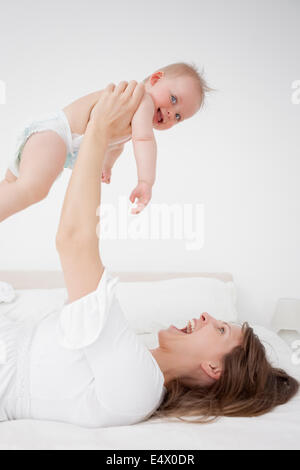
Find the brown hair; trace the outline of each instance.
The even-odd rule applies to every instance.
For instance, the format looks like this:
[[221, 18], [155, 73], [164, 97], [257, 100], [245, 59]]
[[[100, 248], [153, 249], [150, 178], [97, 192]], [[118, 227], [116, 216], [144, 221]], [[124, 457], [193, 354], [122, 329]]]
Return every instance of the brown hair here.
[[[161, 404], [152, 417], [174, 417], [187, 422], [199, 423], [214, 422], [219, 416], [238, 417], [249, 417], [258, 416], [268, 412], [278, 405], [286, 404], [299, 390], [299, 382], [280, 368], [274, 368], [267, 360], [265, 348], [246, 321], [242, 326], [243, 341], [241, 345], [237, 346], [223, 358], [223, 370], [220, 378], [211, 385], [205, 386], [194, 385], [189, 387], [180, 382], [180, 379], [174, 379], [166, 385], [167, 392]], [[186, 420], [181, 416], [196, 416], [200, 419]]]
[[[203, 71], [200, 73], [197, 68], [194, 64], [189, 64], [181, 62], [179, 63], [174, 63], [160, 68], [153, 73], [161, 71], [168, 77], [190, 76], [194, 79], [198, 87], [199, 92], [201, 97], [201, 107], [203, 106], [206, 93], [210, 92], [214, 90], [208, 86], [203, 76]], [[149, 80], [151, 76], [149, 76], [143, 80], [145, 82]]]

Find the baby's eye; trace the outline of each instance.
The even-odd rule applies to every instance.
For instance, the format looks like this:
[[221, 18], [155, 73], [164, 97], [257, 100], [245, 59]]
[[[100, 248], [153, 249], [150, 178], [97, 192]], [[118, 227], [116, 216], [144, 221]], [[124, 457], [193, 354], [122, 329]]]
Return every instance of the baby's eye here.
[[220, 330], [218, 331], [221, 331], [222, 336], [225, 332], [226, 331], [224, 327], [222, 327], [218, 329]]
[[172, 104], [176, 104], [177, 102], [177, 98], [173, 95], [171, 95], [171, 100]]
[[180, 121], [181, 119], [181, 117], [179, 113], [176, 113], [175, 117], [177, 121]]

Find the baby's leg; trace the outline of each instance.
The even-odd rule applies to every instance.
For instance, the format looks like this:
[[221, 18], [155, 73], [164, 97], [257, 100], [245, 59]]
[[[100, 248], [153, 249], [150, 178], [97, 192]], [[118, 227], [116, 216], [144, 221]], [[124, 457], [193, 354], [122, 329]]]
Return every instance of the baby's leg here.
[[11, 172], [7, 172], [6, 177], [0, 184], [0, 222], [17, 212], [18, 212], [35, 203], [40, 201], [46, 197], [53, 183], [59, 174], [63, 169], [66, 156], [66, 146], [62, 138], [55, 131], [44, 131], [31, 135], [23, 148], [19, 171], [20, 171], [19, 177], [14, 180]]
[[109, 184], [111, 180], [111, 171], [114, 164], [117, 159], [121, 154], [124, 148], [124, 144], [119, 146], [107, 152], [104, 163], [102, 171], [102, 182]]

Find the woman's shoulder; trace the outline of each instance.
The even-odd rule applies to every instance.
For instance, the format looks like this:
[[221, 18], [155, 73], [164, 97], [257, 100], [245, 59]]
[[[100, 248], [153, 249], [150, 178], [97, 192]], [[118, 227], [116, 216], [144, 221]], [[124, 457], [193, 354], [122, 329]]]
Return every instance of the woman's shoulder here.
[[108, 317], [110, 317], [112, 304], [115, 294], [115, 288], [119, 279], [117, 276], [112, 276], [107, 268], [104, 269], [96, 290], [70, 303], [66, 303], [63, 307], [60, 313], [59, 324], [61, 340], [61, 345], [67, 349], [81, 349], [95, 342], [107, 322]]

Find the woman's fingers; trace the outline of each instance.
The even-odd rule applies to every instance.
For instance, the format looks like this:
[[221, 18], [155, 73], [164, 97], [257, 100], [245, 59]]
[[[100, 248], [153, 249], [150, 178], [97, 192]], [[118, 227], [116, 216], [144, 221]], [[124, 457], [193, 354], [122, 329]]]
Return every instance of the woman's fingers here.
[[110, 83], [106, 88], [106, 91], [111, 91], [109, 92], [114, 91], [115, 87], [115, 84], [114, 83]]
[[140, 103], [144, 95], [145, 91], [145, 87], [143, 83], [141, 82], [137, 84], [133, 91], [132, 98], [132, 107], [135, 109]]
[[120, 95], [126, 90], [128, 83], [129, 82], [123, 81], [119, 83], [115, 89], [115, 93], [116, 95]]
[[133, 116], [140, 104], [145, 92], [145, 88], [143, 83], [137, 83], [134, 79], [128, 83], [127, 81], [122, 81], [117, 86], [111, 82], [106, 88], [105, 91], [101, 96], [97, 104], [93, 108], [91, 115], [99, 126], [105, 122], [107, 126], [109, 126], [110, 137], [113, 138], [127, 135], [131, 133], [131, 122]]
[[136, 111], [144, 95], [145, 91], [145, 87], [143, 83], [138, 83], [137, 81], [133, 80], [128, 83], [127, 87], [123, 93], [123, 95], [124, 103], [127, 102], [132, 111]]
[[129, 82], [127, 87], [125, 91], [124, 92], [124, 97], [131, 97], [137, 85], [137, 82], [134, 80], [133, 80]]
[[129, 82], [125, 81], [120, 82], [117, 86], [112, 83], [107, 86], [106, 90], [110, 92], [114, 92], [115, 96], [122, 96], [123, 102], [130, 100], [131, 102], [132, 108], [136, 108], [139, 104], [145, 92], [145, 88], [143, 83], [138, 83], [134, 80]]

